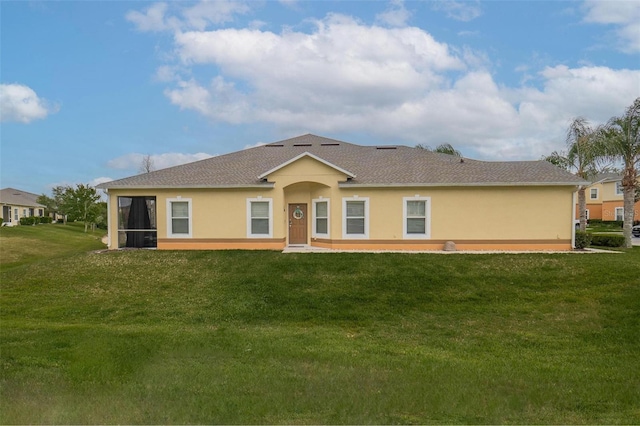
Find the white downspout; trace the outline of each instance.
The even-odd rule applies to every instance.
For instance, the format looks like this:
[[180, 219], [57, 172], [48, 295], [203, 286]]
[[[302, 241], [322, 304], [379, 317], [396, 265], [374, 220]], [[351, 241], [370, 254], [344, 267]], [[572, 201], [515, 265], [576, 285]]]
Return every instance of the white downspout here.
[[575, 218], [576, 210], [576, 197], [577, 191], [581, 188], [578, 186], [576, 190], [572, 194], [572, 209], [571, 218], [572, 216], [571, 224], [572, 234], [571, 241], [571, 245], [574, 250], [576, 248], [575, 243], [576, 229], [575, 222], [576, 216]]
[[107, 247], [109, 250], [111, 247], [111, 231], [112, 227], [111, 222], [111, 201], [110, 203], [111, 197], [109, 193], [108, 194], [108, 189], [105, 188], [104, 191], [107, 195], [107, 236], [108, 240]]

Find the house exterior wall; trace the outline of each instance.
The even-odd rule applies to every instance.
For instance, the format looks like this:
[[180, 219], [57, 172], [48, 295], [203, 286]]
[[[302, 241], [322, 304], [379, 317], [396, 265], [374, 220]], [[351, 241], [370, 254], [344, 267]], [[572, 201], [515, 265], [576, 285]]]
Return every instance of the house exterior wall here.
[[[6, 206], [9, 208], [10, 214], [6, 219], [4, 213], [5, 209], [0, 207], [0, 222], [9, 223], [13, 226], [20, 224], [20, 218], [24, 217], [37, 216], [43, 216], [44, 208], [42, 207], [38, 207], [28, 206], [16, 204], [4, 204], [3, 202], [2, 207]], [[16, 218], [16, 208], [17, 210], [17, 221]]]
[[[271, 173], [267, 179], [274, 187], [238, 189], [110, 189], [110, 248], [118, 248], [118, 196], [156, 196], [158, 249], [283, 249], [288, 243], [289, 231], [288, 204], [307, 204], [307, 245], [340, 249], [441, 250], [447, 240], [455, 241], [458, 249], [477, 250], [523, 250], [542, 249], [571, 250], [573, 226], [572, 209], [574, 187], [401, 187], [369, 188], [348, 186], [346, 173], [309, 157], [304, 157]], [[405, 238], [403, 231], [405, 199], [428, 199], [430, 234], [427, 239]], [[352, 200], [366, 200], [368, 204], [368, 238], [344, 238], [344, 198]], [[270, 200], [272, 209], [272, 235], [264, 238], [252, 238], [248, 236], [248, 200]], [[191, 203], [191, 237], [174, 238], [169, 234], [168, 207], [167, 200], [185, 200]], [[329, 231], [327, 236], [315, 237], [312, 233], [314, 215], [313, 200], [329, 200]]]
[[[593, 219], [607, 221], [616, 221], [616, 208], [623, 208], [623, 195], [616, 192], [616, 186], [618, 181], [608, 181], [606, 182], [598, 182], [586, 188], [586, 199], [587, 203], [586, 207], [589, 212], [589, 220]], [[640, 220], [640, 202], [636, 202], [634, 208], [634, 221]], [[597, 189], [598, 196], [595, 200], [590, 197], [590, 192], [592, 188]], [[576, 219], [579, 215], [577, 203], [575, 209]]]

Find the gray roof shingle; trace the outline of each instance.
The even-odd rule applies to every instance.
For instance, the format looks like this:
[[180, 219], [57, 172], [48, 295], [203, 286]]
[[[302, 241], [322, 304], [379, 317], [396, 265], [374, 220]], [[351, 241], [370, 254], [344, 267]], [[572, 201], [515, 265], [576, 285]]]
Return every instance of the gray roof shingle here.
[[36, 202], [39, 195], [19, 190], [12, 188], [5, 188], [0, 191], [0, 203], [8, 205], [16, 205], [30, 207], [37, 207], [41, 208], [45, 206]]
[[101, 184], [98, 188], [144, 188], [268, 186], [270, 184], [258, 177], [263, 174], [304, 153], [309, 153], [356, 175], [341, 185], [386, 186], [459, 186], [474, 185], [479, 186], [502, 185], [574, 185], [587, 184], [583, 180], [545, 161], [486, 162], [457, 157], [404, 146], [362, 146], [308, 134], [297, 137], [249, 149]]

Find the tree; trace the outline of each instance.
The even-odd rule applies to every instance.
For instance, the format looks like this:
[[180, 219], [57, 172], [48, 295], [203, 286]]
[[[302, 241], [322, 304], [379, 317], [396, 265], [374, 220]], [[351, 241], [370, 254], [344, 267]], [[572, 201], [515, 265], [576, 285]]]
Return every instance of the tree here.
[[150, 154], [148, 154], [143, 157], [139, 170], [140, 173], [148, 173], [155, 170], [153, 160]]
[[84, 231], [87, 232], [89, 224], [95, 223], [98, 215], [100, 214], [100, 209], [97, 207], [100, 196], [95, 189], [89, 185], [77, 184], [75, 188], [68, 186], [60, 186], [53, 188], [53, 192], [59, 211], [65, 215], [65, 224], [67, 215], [70, 217], [84, 222]]
[[599, 141], [608, 159], [621, 162], [623, 166], [623, 174], [622, 178], [624, 214], [623, 229], [623, 234], [625, 238], [625, 246], [628, 248], [632, 247], [631, 233], [634, 217], [634, 202], [637, 191], [640, 162], [640, 96], [632, 104], [621, 117], [612, 117], [599, 132]]
[[457, 150], [449, 143], [438, 145], [434, 150], [429, 146], [421, 144], [416, 144], [416, 148], [427, 150], [427, 151], [457, 156], [458, 157], [462, 157], [461, 152]]
[[[600, 153], [595, 138], [596, 132], [583, 117], [576, 117], [570, 124], [567, 130], [565, 141], [567, 148], [567, 153], [555, 151], [550, 155], [542, 159], [573, 173], [577, 176], [585, 180], [589, 180], [597, 174], [598, 170], [597, 166], [600, 158]], [[578, 205], [580, 224], [580, 230], [586, 231], [586, 186], [580, 186], [578, 190]]]
[[36, 202], [45, 206], [45, 214], [48, 215], [51, 213], [56, 213], [57, 211], [57, 205], [55, 199], [51, 198], [44, 194], [42, 194], [37, 198]]

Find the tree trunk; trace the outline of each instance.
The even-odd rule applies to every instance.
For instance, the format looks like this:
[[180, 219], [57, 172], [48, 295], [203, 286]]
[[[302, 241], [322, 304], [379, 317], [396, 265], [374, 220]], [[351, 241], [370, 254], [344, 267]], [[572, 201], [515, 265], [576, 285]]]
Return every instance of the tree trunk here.
[[634, 216], [634, 208], [635, 186], [623, 186], [624, 212], [623, 233], [625, 240], [624, 246], [627, 248], [632, 248], [632, 231]]
[[582, 231], [586, 231], [586, 225], [587, 221], [586, 216], [586, 188], [582, 185], [578, 191], [578, 208], [579, 212], [580, 230]]

